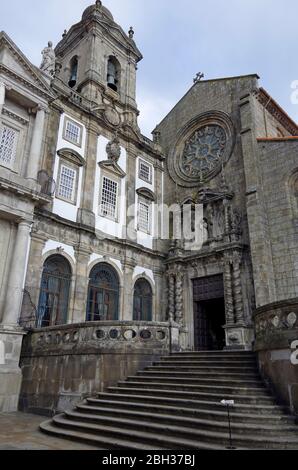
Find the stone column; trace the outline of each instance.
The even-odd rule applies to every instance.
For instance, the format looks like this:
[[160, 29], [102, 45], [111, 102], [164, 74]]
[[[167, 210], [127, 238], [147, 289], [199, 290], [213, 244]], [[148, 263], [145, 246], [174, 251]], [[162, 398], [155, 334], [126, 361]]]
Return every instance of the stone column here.
[[90, 258], [90, 251], [80, 248], [75, 249], [76, 265], [74, 294], [73, 314], [72, 319], [72, 323], [80, 323], [86, 321], [86, 310], [88, 291], [89, 278], [88, 277], [88, 266]]
[[120, 308], [120, 320], [125, 321], [133, 321], [133, 275], [136, 264], [133, 260], [126, 260], [123, 266], [123, 304], [122, 302], [123, 308]]
[[168, 297], [169, 308], [168, 319], [171, 323], [172, 322], [174, 321], [175, 311], [175, 277], [173, 273], [169, 273], [168, 276], [168, 286], [169, 284], [168, 291]]
[[234, 325], [234, 311], [233, 296], [232, 273], [232, 261], [229, 253], [226, 253], [224, 260], [224, 278], [225, 298], [226, 320], [227, 326]]
[[14, 326], [18, 324], [18, 322], [23, 294], [23, 287], [25, 275], [27, 257], [27, 253], [31, 226], [32, 223], [28, 221], [23, 221], [19, 223], [11, 264], [11, 267], [7, 287], [7, 292], [2, 323], [6, 326]]
[[28, 164], [27, 169], [27, 178], [30, 179], [36, 180], [38, 171], [41, 154], [44, 131], [44, 127], [46, 110], [43, 106], [38, 106], [35, 121], [32, 138], [30, 151]]
[[244, 321], [243, 302], [242, 292], [241, 277], [241, 263], [242, 257], [241, 253], [237, 252], [233, 252], [233, 286], [235, 305], [235, 315], [236, 323], [243, 325]]
[[180, 325], [182, 325], [183, 321], [183, 285], [184, 275], [181, 269], [178, 269], [178, 271], [176, 275], [176, 291], [175, 295], [176, 299], [176, 304], [175, 321]]
[[1, 117], [3, 107], [5, 102], [5, 85], [4, 83], [0, 81], [0, 115]]

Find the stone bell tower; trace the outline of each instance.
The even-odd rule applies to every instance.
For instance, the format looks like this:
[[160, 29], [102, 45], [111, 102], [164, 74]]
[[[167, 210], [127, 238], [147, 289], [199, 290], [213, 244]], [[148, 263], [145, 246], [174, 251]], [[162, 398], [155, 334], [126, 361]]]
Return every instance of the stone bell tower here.
[[99, 110], [108, 107], [117, 111], [114, 116], [121, 116], [122, 124], [126, 123], [137, 128], [137, 119], [138, 113], [136, 101], [136, 77], [137, 63], [143, 58], [134, 41], [134, 32], [131, 27], [127, 35], [123, 30], [114, 20], [109, 10], [103, 6], [101, 1], [97, 0], [94, 4], [88, 7], [83, 13], [81, 21], [71, 27], [69, 31], [65, 31], [61, 40], [55, 49], [56, 57], [56, 77], [74, 90], [94, 103], [94, 109]]

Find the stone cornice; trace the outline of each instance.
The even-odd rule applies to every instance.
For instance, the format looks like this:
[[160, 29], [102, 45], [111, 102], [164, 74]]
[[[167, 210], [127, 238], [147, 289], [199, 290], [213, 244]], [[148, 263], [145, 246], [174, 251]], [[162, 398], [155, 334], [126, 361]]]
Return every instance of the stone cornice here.
[[252, 93], [256, 98], [269, 113], [293, 136], [298, 136], [298, 126], [266, 91], [266, 90], [261, 87], [261, 88]]
[[0, 178], [0, 191], [3, 190], [11, 192], [15, 194], [19, 197], [21, 197], [38, 202], [44, 203], [45, 204], [50, 203], [52, 199], [44, 194], [41, 193], [35, 190], [33, 190], [25, 186], [14, 183], [1, 177]]
[[4, 107], [2, 110], [2, 114], [9, 117], [14, 120], [24, 125], [28, 125], [29, 123], [29, 119], [27, 119], [19, 115], [8, 109]]
[[47, 91], [40, 88], [16, 73], [6, 67], [2, 64], [0, 64], [0, 73], [2, 73], [8, 77], [11, 78], [25, 87], [35, 94], [47, 100], [52, 100], [55, 96], [49, 92], [51, 91]]

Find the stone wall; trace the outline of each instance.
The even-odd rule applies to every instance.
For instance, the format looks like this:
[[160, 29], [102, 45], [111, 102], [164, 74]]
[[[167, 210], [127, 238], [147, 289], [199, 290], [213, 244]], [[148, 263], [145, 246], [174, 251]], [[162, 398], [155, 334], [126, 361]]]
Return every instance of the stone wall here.
[[59, 327], [46, 328], [30, 332], [24, 341], [21, 358], [21, 366], [23, 374], [23, 380], [20, 398], [20, 410], [49, 415], [67, 409], [87, 396], [91, 396], [106, 389], [106, 387], [114, 385], [120, 380], [125, 380], [127, 376], [132, 375], [161, 356], [169, 353], [171, 348], [175, 349], [178, 338], [177, 327], [170, 327], [168, 323], [120, 322], [103, 322], [97, 323], [70, 325]]
[[277, 394], [281, 402], [289, 406], [292, 412], [298, 414], [298, 348], [298, 316], [298, 298], [288, 301], [278, 302], [257, 310], [255, 316], [256, 340], [255, 349], [258, 354], [260, 370], [265, 379]]

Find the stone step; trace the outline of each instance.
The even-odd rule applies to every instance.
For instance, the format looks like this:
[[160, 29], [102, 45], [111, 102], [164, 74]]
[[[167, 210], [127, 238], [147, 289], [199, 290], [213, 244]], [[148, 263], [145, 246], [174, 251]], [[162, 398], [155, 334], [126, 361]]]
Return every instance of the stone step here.
[[[83, 433], [90, 438], [95, 434], [97, 438], [109, 439], [110, 444], [110, 448], [138, 449], [151, 450], [176, 449], [186, 449], [211, 450], [220, 450], [225, 448], [219, 444], [215, 444], [195, 441], [190, 439], [185, 439], [182, 437], [167, 436], [160, 434], [149, 432], [142, 432], [129, 429], [120, 428], [116, 422], [116, 427], [110, 426], [99, 426], [88, 423], [71, 421], [62, 415], [58, 415], [53, 418], [53, 423], [55, 427], [59, 428], [63, 436], [63, 431], [67, 430], [72, 432], [76, 431], [79, 439], [81, 441]], [[127, 443], [123, 448], [122, 444], [124, 439]]]
[[192, 374], [200, 372], [209, 372], [215, 374], [225, 374], [234, 375], [239, 373], [243, 376], [254, 376], [259, 377], [259, 373], [256, 367], [232, 366], [223, 366], [215, 365], [217, 366], [209, 365], [208, 366], [202, 365], [166, 365], [154, 365], [145, 367], [144, 371], [162, 371], [171, 373], [172, 372], [191, 372]]
[[[219, 410], [199, 409], [195, 407], [191, 408], [180, 406], [145, 403], [141, 403], [138, 401], [133, 402], [125, 402], [125, 410], [130, 411], [143, 413], [169, 414], [173, 416], [186, 416], [198, 419], [210, 420], [214, 420], [226, 423], [227, 421], [227, 411], [223, 408]], [[291, 426], [295, 425], [295, 419], [286, 415], [278, 414], [269, 416], [266, 414], [245, 414], [232, 411], [232, 418], [234, 423], [258, 423], [258, 426], [265, 424], [279, 425], [280, 424]], [[112, 397], [108, 399], [102, 399], [90, 398], [86, 399], [85, 403], [76, 405], [78, 409], [89, 409], [94, 413], [104, 413], [104, 410], [112, 410], [118, 414], [123, 412], [123, 401], [113, 400]]]
[[[228, 432], [227, 413], [224, 420], [217, 420], [214, 416], [211, 418], [207, 416], [204, 418], [200, 418], [196, 415], [190, 416], [157, 413], [123, 409], [107, 408], [101, 408], [94, 412], [94, 408], [90, 409], [78, 406], [76, 411], [66, 411], [65, 415], [70, 419], [75, 419], [102, 424], [106, 424], [112, 421], [123, 419], [131, 420], [133, 428], [136, 420], [139, 426], [143, 424], [147, 426], [148, 422], [153, 423], [166, 425], [182, 426], [186, 428], [205, 429], [213, 431], [221, 431]], [[288, 424], [276, 423], [270, 423], [259, 421], [255, 423], [251, 422], [235, 422], [233, 412], [231, 415], [231, 427], [233, 432], [241, 434], [250, 433], [266, 436], [295, 433], [298, 440], [298, 426]]]
[[230, 358], [234, 357], [245, 358], [252, 358], [256, 359], [256, 354], [252, 352], [248, 351], [218, 351], [215, 350], [211, 351], [186, 351], [173, 353], [167, 356], [162, 356], [166, 358], [171, 357], [176, 357], [180, 358], [184, 357], [188, 357], [190, 356], [195, 358], [200, 357], [206, 356], [209, 358], [216, 356], [223, 358]]
[[210, 376], [212, 377], [190, 377], [189, 374], [186, 376], [172, 376], [161, 374], [155, 374], [147, 373], [143, 375], [140, 373], [136, 376], [129, 376], [126, 380], [135, 380], [137, 377], [143, 381], [158, 381], [176, 383], [197, 384], [201, 385], [205, 384], [212, 385], [216, 385], [220, 384], [224, 386], [240, 386], [245, 384], [246, 387], [252, 386], [254, 388], [259, 386], [261, 388], [265, 386], [260, 379], [250, 380], [245, 380], [237, 378], [230, 379], [228, 378]]
[[[111, 396], [111, 394], [119, 400], [128, 401], [134, 401], [142, 400], [143, 403], [149, 403], [172, 404], [176, 406], [194, 407], [202, 409], [217, 410], [222, 410], [222, 406], [220, 402], [204, 401], [197, 399], [189, 399], [175, 398], [151, 395], [147, 395], [143, 393], [143, 390], [134, 392], [134, 390], [130, 388], [109, 387], [107, 393], [104, 392], [96, 394], [98, 398], [107, 398]], [[239, 404], [235, 404], [235, 412], [239, 410], [241, 413], [276, 414], [284, 414], [284, 408], [277, 405], [261, 405]]]
[[179, 367], [182, 366], [210, 366], [228, 367], [232, 366], [241, 367], [253, 367], [258, 370], [257, 364], [255, 360], [247, 361], [248, 360], [243, 361], [231, 360], [222, 361], [218, 360], [206, 360], [205, 358], [201, 359], [194, 360], [190, 360], [187, 358], [183, 359], [185, 360], [177, 359], [166, 358], [160, 360], [153, 363], [153, 365], [163, 365], [161, 366], [167, 365], [172, 366], [174, 365]]
[[118, 382], [118, 387], [137, 389], [142, 393], [166, 396], [185, 397], [187, 398], [196, 397], [202, 400], [207, 400], [220, 401], [223, 399], [234, 399], [237, 403], [266, 404], [274, 404], [275, 402], [271, 396], [261, 395], [240, 395], [236, 393], [224, 393], [222, 390], [217, 393], [208, 392], [204, 392], [194, 389], [194, 386], [190, 391], [189, 386], [186, 385], [173, 388], [171, 385], [166, 385], [157, 383], [153, 383], [148, 386], [148, 383], [136, 382]]
[[128, 439], [123, 439], [119, 438], [111, 440], [111, 438], [100, 434], [99, 435], [95, 435], [88, 433], [81, 432], [71, 428], [68, 430], [56, 425], [53, 420], [49, 420], [40, 424], [40, 429], [47, 434], [60, 438], [67, 439], [73, 441], [83, 442], [90, 445], [98, 447], [98, 449], [102, 450], [109, 449], [124, 449], [147, 450], [163, 450], [163, 448], [158, 448], [155, 446], [146, 445], [134, 442]]
[[[170, 373], [173, 378], [177, 377], [188, 378], [191, 374], [191, 377], [196, 378], [211, 378], [215, 377], [222, 378], [226, 379], [226, 374], [220, 370], [208, 371], [198, 371], [192, 370], [190, 375], [190, 371], [186, 370], [181, 372], [180, 369], [175, 368], [169, 371], [167, 370], [160, 370], [153, 368], [137, 371], [137, 375], [163, 375], [166, 373]], [[252, 380], [261, 380], [259, 374], [255, 373], [246, 372], [228, 372], [229, 377], [243, 380], [245, 382]]]
[[185, 381], [177, 381], [173, 383], [173, 381], [162, 381], [158, 377], [156, 382], [151, 380], [147, 380], [147, 376], [143, 382], [142, 377], [136, 377], [138, 376], [130, 378], [132, 379], [120, 382], [119, 381], [119, 386], [130, 386], [131, 384], [135, 384], [144, 388], [149, 388], [154, 387], [158, 384], [158, 387], [167, 389], [201, 391], [207, 393], [211, 393], [216, 392], [220, 394], [236, 394], [240, 396], [245, 395], [251, 395], [263, 397], [268, 397], [272, 398], [270, 391], [262, 385], [255, 387], [250, 386], [246, 387], [242, 382], [239, 386], [234, 385], [232, 386], [212, 385], [197, 383], [185, 383]]
[[[94, 422], [94, 416], [90, 415], [90, 420], [86, 419], [86, 415], [78, 420], [77, 416], [72, 416], [73, 412], [68, 412], [64, 415], [55, 416], [53, 420], [56, 425], [70, 429], [76, 428], [78, 430], [90, 433], [101, 434], [113, 436], [130, 436], [130, 439], [137, 442], [149, 441], [151, 446], [157, 442], [163, 447], [165, 444], [169, 444], [168, 438], [170, 437], [175, 447], [171, 444], [171, 448], [177, 448], [178, 442], [175, 443], [175, 439], [181, 438], [188, 444], [190, 440], [191, 443], [198, 442], [218, 445], [223, 446], [227, 438], [227, 432], [211, 431], [166, 424], [166, 426], [146, 421], [139, 421], [120, 418], [118, 417], [107, 420], [100, 416], [96, 425]], [[243, 434], [234, 433], [233, 438], [235, 445], [243, 447], [243, 443], [248, 448], [289, 448], [293, 445], [298, 446], [298, 437], [291, 434], [276, 437], [274, 436], [259, 436], [251, 434]]]

